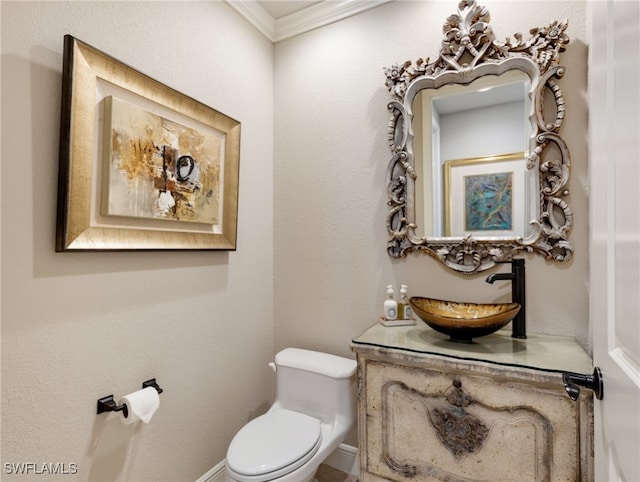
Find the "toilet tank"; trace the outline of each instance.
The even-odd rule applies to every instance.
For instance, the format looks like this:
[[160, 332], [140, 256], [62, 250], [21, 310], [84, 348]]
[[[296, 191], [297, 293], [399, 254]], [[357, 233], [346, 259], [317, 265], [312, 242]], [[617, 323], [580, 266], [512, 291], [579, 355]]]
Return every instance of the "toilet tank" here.
[[278, 353], [275, 358], [276, 372], [276, 399], [273, 405], [307, 414], [319, 419], [325, 423], [338, 422], [350, 427], [355, 420], [356, 395], [355, 382], [356, 361], [330, 354], [294, 348], [287, 348]]

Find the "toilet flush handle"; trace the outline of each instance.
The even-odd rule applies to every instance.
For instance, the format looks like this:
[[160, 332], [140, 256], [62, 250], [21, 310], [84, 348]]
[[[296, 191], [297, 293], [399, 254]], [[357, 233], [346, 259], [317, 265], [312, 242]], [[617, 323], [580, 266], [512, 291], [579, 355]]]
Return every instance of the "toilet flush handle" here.
[[271, 369], [275, 372], [277, 371], [277, 368], [274, 362], [270, 362], [269, 361], [268, 366], [272, 368]]

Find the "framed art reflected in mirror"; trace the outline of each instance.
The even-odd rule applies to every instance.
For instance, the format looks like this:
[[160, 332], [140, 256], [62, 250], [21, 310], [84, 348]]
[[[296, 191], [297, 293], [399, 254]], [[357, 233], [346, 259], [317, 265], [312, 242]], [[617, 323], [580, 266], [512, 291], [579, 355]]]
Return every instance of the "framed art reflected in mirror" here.
[[450, 160], [444, 162], [444, 233], [445, 237], [484, 236], [500, 236], [516, 238], [525, 236], [525, 194], [526, 190], [525, 177], [527, 172], [524, 152], [511, 154], [470, 159]]

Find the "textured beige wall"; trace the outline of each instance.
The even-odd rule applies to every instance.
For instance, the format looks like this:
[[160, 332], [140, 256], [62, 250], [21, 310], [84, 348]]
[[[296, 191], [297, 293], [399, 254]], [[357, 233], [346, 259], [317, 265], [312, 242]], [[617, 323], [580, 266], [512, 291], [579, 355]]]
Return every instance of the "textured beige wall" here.
[[[387, 254], [385, 171], [390, 155], [387, 144], [388, 104], [390, 97], [384, 85], [383, 67], [428, 56], [434, 59], [440, 48], [444, 20], [456, 10], [456, 1], [422, 2], [402, 1], [384, 5], [365, 13], [276, 45], [275, 80], [275, 253], [275, 348], [291, 345], [308, 346], [350, 356], [349, 341], [378, 320], [387, 284], [408, 283], [410, 294], [471, 301], [503, 301], [510, 297], [510, 283], [496, 282], [493, 286], [483, 282], [488, 273], [466, 277], [449, 271], [425, 254], [411, 254], [407, 259], [391, 260]], [[587, 83], [586, 2], [528, 1], [488, 1], [479, 2], [489, 9], [497, 38], [502, 40], [519, 32], [529, 36], [529, 29], [567, 18], [571, 43], [561, 58], [568, 71], [561, 81], [568, 108], [563, 134], [573, 156], [570, 203], [574, 214], [574, 227], [570, 237], [575, 247], [575, 259], [564, 265], [554, 264], [539, 256], [525, 255], [527, 268], [528, 329], [532, 332], [575, 336], [586, 348], [589, 343], [588, 311], [587, 178]]]
[[[449, 272], [424, 254], [402, 260], [391, 260], [386, 253], [384, 172], [388, 161], [386, 91], [381, 67], [438, 53], [442, 24], [458, 2], [396, 2], [276, 45], [274, 62], [272, 46], [221, 2], [2, 3], [2, 462], [78, 462], [80, 472], [63, 480], [194, 480], [222, 459], [231, 436], [247, 420], [264, 411], [271, 397], [271, 376], [265, 368], [274, 351], [286, 346], [300, 346], [350, 356], [349, 342], [379, 317], [386, 283], [408, 282], [412, 293], [469, 300], [506, 299], [508, 284], [488, 286], [481, 276], [465, 277]], [[238, 251], [229, 253], [53, 253], [62, 52], [62, 36], [68, 32], [165, 83], [242, 121]], [[562, 61], [569, 69], [563, 81], [568, 108], [564, 134], [573, 155], [571, 204], [576, 218], [572, 236], [577, 256], [561, 267], [527, 255], [530, 331], [574, 335], [587, 346], [587, 140], [585, 6], [583, 2], [485, 2], [499, 39], [567, 16], [572, 42]], [[164, 386], [160, 411], [148, 426], [133, 428], [95, 413], [95, 399], [110, 393], [125, 394], [153, 375]]]
[[[223, 459], [229, 440], [246, 421], [264, 411], [271, 398], [271, 372], [266, 365], [273, 355], [273, 213], [272, 198], [273, 104], [273, 46], [223, 2], [2, 2], [2, 468], [1, 480], [193, 481]], [[238, 239], [237, 252], [123, 253], [54, 253], [58, 146], [63, 35], [69, 33], [160, 81], [242, 122]], [[96, 416], [96, 399], [111, 393], [118, 397], [134, 390], [152, 376], [164, 387], [159, 411], [148, 426], [125, 426], [111, 415]], [[4, 474], [4, 463], [78, 463], [77, 475], [23, 477]]]

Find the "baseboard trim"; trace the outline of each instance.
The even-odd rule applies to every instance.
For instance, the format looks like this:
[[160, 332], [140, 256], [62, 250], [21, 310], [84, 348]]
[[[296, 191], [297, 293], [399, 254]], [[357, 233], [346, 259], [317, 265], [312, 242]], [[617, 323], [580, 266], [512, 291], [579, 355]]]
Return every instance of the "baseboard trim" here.
[[[338, 448], [328, 456], [324, 463], [332, 467], [352, 475], [358, 476], [359, 471], [358, 456], [357, 448], [346, 444], [341, 444]], [[223, 460], [217, 464], [194, 482], [224, 482], [225, 474], [225, 465]]]
[[217, 464], [203, 475], [194, 482], [224, 482], [225, 470], [225, 461], [223, 460]]
[[342, 444], [328, 456], [324, 463], [332, 467], [352, 475], [358, 476], [359, 473], [358, 452], [357, 448], [346, 444]]

